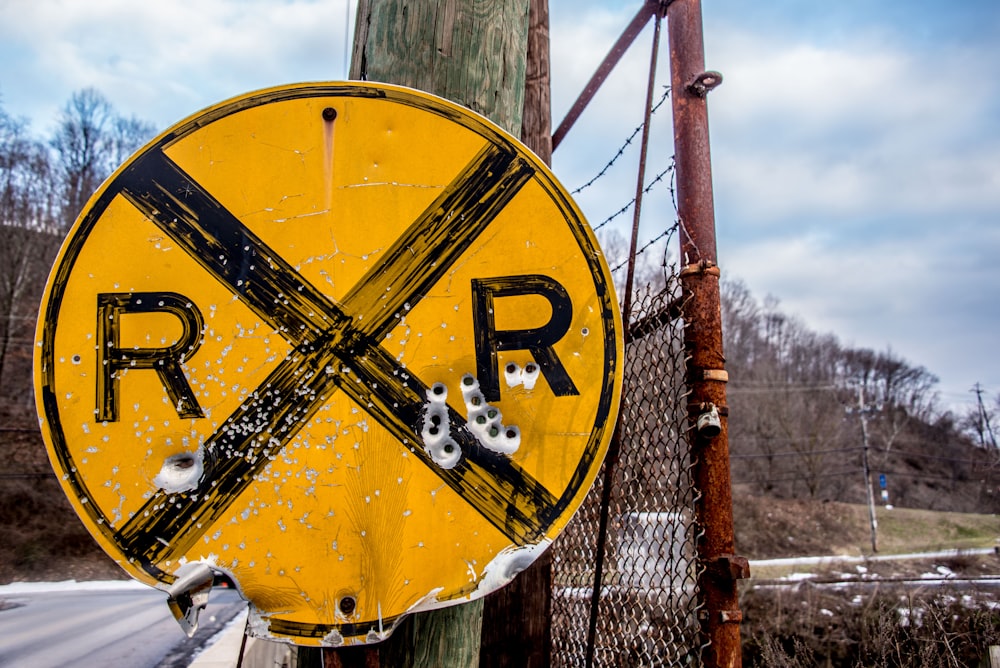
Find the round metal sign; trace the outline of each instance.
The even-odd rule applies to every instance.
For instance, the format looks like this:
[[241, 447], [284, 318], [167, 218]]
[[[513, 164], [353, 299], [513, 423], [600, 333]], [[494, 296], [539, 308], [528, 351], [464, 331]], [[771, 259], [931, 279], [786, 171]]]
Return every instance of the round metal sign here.
[[303, 84], [256, 92], [215, 106], [171, 128], [124, 164], [92, 198], [61, 250], [46, 290], [35, 358], [38, 406], [51, 460], [74, 507], [102, 547], [135, 578], [167, 590], [195, 563], [228, 573], [252, 606], [252, 634], [301, 644], [334, 645], [378, 641], [407, 613], [479, 598], [508, 582], [556, 536], [582, 501], [603, 459], [616, 417], [621, 383], [621, 325], [609, 271], [582, 215], [545, 166], [517, 141], [478, 115], [426, 93], [378, 84]]

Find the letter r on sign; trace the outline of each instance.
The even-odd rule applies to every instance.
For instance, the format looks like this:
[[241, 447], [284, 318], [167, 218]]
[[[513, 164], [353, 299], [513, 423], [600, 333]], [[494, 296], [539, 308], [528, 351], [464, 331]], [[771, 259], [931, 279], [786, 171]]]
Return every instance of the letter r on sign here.
[[[101, 293], [97, 295], [97, 336], [98, 340], [96, 410], [97, 421], [116, 422], [119, 418], [119, 398], [120, 372], [124, 369], [147, 369], [156, 371], [165, 390], [179, 416], [183, 418], [205, 417], [181, 368], [181, 363], [201, 346], [203, 321], [202, 314], [192, 302], [182, 295], [171, 292], [132, 292], [128, 293]], [[156, 312], [171, 313], [182, 323], [182, 333], [176, 342], [164, 348], [122, 347], [120, 339], [122, 314], [152, 313]]]
[[[579, 392], [552, 347], [569, 331], [572, 320], [572, 302], [566, 289], [550, 276], [531, 274], [483, 279], [472, 279], [474, 332], [478, 378], [482, 392], [487, 401], [498, 401], [500, 397], [498, 362], [498, 352], [502, 350], [528, 350], [534, 358], [555, 396], [577, 396]], [[493, 300], [497, 297], [540, 295], [549, 302], [552, 312], [549, 322], [538, 328], [514, 330], [496, 330]]]

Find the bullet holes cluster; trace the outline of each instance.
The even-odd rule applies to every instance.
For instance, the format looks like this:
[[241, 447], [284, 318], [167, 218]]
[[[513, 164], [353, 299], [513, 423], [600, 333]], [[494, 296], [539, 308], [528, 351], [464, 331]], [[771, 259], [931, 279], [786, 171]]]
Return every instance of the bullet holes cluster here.
[[465, 401], [468, 420], [467, 424], [469, 429], [483, 446], [492, 451], [501, 454], [510, 455], [517, 451], [520, 445], [520, 430], [515, 426], [506, 426], [502, 424], [502, 415], [498, 408], [487, 403], [476, 378], [470, 374], [465, 374], [461, 380], [462, 395]]
[[525, 390], [533, 390], [536, 383], [540, 372], [539, 366], [533, 362], [529, 362], [522, 368], [516, 363], [510, 362], [505, 365], [504, 372], [505, 380], [509, 388], [511, 388], [523, 385]]
[[428, 401], [425, 412], [423, 426], [421, 433], [425, 449], [435, 463], [445, 469], [451, 469], [457, 464], [461, 457], [461, 450], [450, 434], [450, 419], [447, 402], [447, 387], [442, 383], [435, 383], [427, 392]]
[[[460, 387], [466, 411], [466, 426], [483, 447], [499, 454], [511, 455], [518, 450], [521, 442], [520, 429], [515, 425], [503, 425], [501, 410], [486, 401], [477, 379], [471, 374], [465, 374], [460, 381]], [[451, 419], [447, 402], [448, 390], [444, 383], [435, 383], [428, 391], [421, 432], [425, 449], [435, 463], [443, 468], [453, 468], [459, 461], [462, 455], [461, 448], [451, 435]], [[537, 379], [537, 366], [535, 366], [533, 373]]]

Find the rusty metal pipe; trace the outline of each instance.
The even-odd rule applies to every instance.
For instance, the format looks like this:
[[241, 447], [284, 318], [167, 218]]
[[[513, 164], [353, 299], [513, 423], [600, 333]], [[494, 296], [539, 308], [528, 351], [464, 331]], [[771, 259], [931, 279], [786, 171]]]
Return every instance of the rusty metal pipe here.
[[[686, 382], [689, 389], [689, 433], [693, 443], [694, 477], [700, 496], [696, 504], [696, 517], [703, 532], [697, 548], [702, 569], [699, 576], [700, 622], [706, 642], [702, 657], [705, 667], [735, 667], [742, 666], [737, 581], [749, 574], [746, 560], [735, 556], [727, 423], [726, 382], [722, 344], [721, 310], [709, 142], [706, 91], [719, 82], [716, 74], [705, 72], [701, 0], [674, 0], [667, 8], [670, 54], [678, 214], [680, 222], [681, 280], [684, 303], [684, 343], [687, 356]], [[699, 431], [696, 427], [698, 416], [714, 406], [722, 417], [712, 429]]]

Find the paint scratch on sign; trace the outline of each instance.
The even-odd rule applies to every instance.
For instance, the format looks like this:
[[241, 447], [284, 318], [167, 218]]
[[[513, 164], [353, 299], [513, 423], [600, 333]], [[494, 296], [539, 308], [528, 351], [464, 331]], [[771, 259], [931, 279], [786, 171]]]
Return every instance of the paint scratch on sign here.
[[277, 223], [284, 223], [293, 220], [306, 218], [323, 215], [330, 213], [329, 209], [325, 209], [286, 217], [273, 219], [272, 222]]
[[445, 186], [438, 184], [422, 184], [410, 183], [388, 182], [367, 182], [367, 177], [365, 177], [366, 182], [345, 185], [338, 187], [341, 189], [348, 189], [370, 187], [383, 187], [387, 186], [392, 187], [418, 188], [429, 189], [443, 189]]
[[476, 591], [471, 598], [477, 598], [498, 589], [506, 584], [534, 562], [551, 544], [551, 540], [545, 539], [537, 544], [506, 548], [497, 554], [493, 559], [484, 569]]

